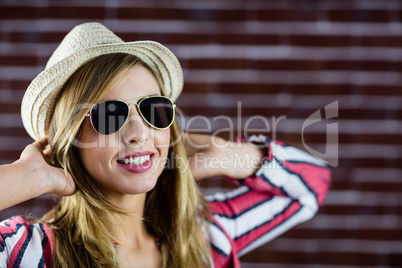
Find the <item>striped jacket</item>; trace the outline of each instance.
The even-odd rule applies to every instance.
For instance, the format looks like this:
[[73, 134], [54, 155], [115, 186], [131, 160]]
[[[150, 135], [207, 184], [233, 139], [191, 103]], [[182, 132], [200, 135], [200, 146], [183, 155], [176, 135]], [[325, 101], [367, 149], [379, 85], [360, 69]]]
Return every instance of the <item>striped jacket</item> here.
[[[212, 222], [208, 228], [208, 236], [211, 246], [211, 256], [215, 268], [241, 267], [238, 257], [269, 241], [298, 224], [311, 218], [316, 212], [322, 203], [330, 185], [330, 172], [325, 164], [308, 154], [279, 142], [271, 142], [265, 137], [261, 136], [257, 137], [253, 136], [248, 140], [256, 142], [266, 142], [269, 148], [269, 154], [264, 164], [253, 177], [234, 181], [240, 185], [236, 190], [225, 193], [218, 193], [206, 197], [213, 213]], [[14, 217], [0, 223], [0, 268], [13, 267], [51, 267], [51, 232], [47, 226], [42, 224], [32, 224], [26, 221], [21, 217]]]
[[251, 136], [248, 141], [267, 144], [269, 153], [264, 164], [257, 172], [256, 176], [234, 181], [242, 186], [227, 194], [217, 193], [207, 198], [213, 214], [212, 224], [209, 228], [209, 237], [212, 248], [212, 254], [213, 262], [216, 268], [241, 267], [239, 257], [273, 239], [294, 226], [313, 217], [324, 200], [330, 185], [330, 171], [326, 164], [310, 155], [300, 150], [280, 142], [271, 142], [266, 136]]

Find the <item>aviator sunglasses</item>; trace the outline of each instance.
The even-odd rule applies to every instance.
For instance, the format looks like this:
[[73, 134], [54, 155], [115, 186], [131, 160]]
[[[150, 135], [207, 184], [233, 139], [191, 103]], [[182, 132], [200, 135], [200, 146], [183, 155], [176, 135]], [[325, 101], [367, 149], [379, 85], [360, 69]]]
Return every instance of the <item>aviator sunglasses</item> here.
[[90, 117], [90, 121], [94, 129], [99, 133], [105, 135], [113, 134], [121, 129], [127, 123], [130, 113], [130, 105], [136, 105], [139, 113], [146, 123], [152, 127], [159, 130], [165, 129], [171, 126], [175, 117], [175, 106], [169, 98], [162, 96], [147, 96], [142, 98], [136, 103], [131, 103], [129, 105], [126, 101], [134, 100], [135, 99], [119, 100], [111, 100], [102, 102], [94, 105], [87, 116]]

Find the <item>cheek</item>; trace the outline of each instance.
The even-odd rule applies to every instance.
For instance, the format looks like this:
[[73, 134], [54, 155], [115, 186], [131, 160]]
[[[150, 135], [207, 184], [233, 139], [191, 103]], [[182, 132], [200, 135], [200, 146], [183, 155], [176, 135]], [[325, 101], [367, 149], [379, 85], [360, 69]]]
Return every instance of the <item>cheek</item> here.
[[166, 129], [164, 130], [160, 130], [156, 131], [154, 138], [154, 143], [156, 148], [158, 148], [161, 152], [162, 156], [167, 156], [167, 153], [169, 149], [170, 141], [170, 129]]
[[88, 148], [94, 148], [98, 147], [102, 148], [111, 146], [115, 145], [116, 143], [117, 136], [113, 134], [109, 135], [101, 135], [95, 131], [90, 122], [87, 118], [82, 124], [81, 126], [80, 133], [78, 137], [78, 147], [85, 149]]
[[[99, 135], [93, 128], [89, 121], [90, 120], [85, 120], [82, 125], [78, 139], [78, 143], [77, 145], [79, 154], [82, 162], [87, 171], [94, 177], [93, 170], [99, 170], [99, 166], [106, 165], [106, 157], [111, 153], [108, 153], [108, 146], [105, 144], [108, 140], [101, 140], [108, 136]], [[98, 146], [102, 144], [106, 146]]]
[[98, 136], [96, 132], [93, 128], [91, 124], [89, 118], [85, 119], [81, 126], [79, 135], [78, 139], [81, 144], [82, 142], [82, 145], [85, 145], [95, 141], [99, 135]]

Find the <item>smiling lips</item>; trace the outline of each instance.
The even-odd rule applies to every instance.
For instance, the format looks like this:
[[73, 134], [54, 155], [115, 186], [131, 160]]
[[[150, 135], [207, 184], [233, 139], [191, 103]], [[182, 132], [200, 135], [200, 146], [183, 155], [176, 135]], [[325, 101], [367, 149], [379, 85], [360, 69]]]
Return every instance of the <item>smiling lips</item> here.
[[151, 152], [142, 152], [140, 153], [132, 154], [128, 155], [121, 159], [117, 159], [117, 165], [121, 167], [127, 171], [131, 173], [141, 173], [145, 172], [151, 168], [153, 160], [153, 153]]

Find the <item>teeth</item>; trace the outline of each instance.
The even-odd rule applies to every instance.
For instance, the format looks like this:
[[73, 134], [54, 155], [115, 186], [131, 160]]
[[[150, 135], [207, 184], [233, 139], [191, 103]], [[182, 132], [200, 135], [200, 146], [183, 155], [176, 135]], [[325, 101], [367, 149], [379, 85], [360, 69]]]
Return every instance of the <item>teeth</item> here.
[[133, 157], [127, 158], [123, 160], [124, 164], [136, 165], [140, 165], [150, 160], [150, 155], [143, 155], [145, 156]]

